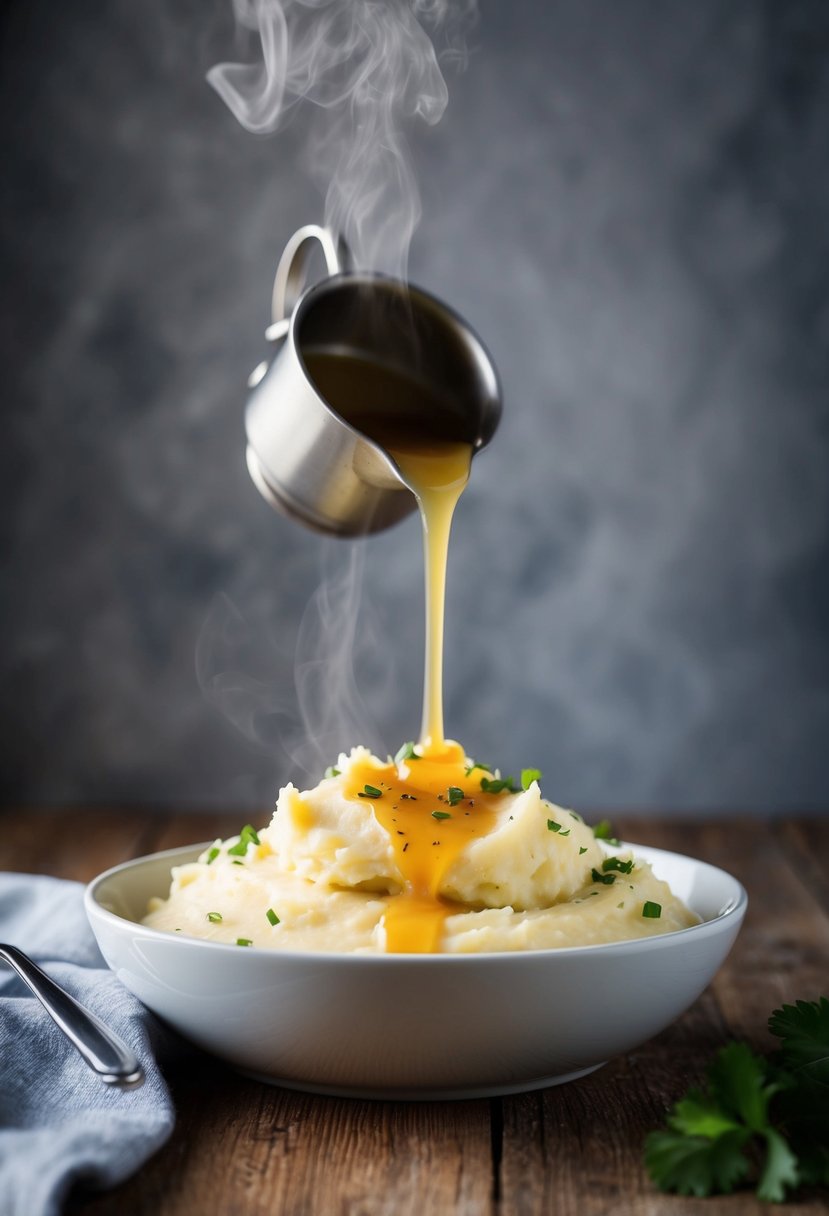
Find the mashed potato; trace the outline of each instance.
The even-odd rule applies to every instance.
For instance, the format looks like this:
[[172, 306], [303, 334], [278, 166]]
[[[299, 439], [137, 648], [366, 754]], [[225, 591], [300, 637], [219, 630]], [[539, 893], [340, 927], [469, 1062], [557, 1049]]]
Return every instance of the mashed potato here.
[[650, 866], [627, 851], [602, 844], [576, 814], [546, 801], [531, 774], [522, 789], [468, 760], [459, 749], [436, 765], [408, 746], [407, 759], [384, 762], [360, 747], [339, 758], [336, 768], [313, 789], [300, 791], [290, 784], [281, 791], [271, 824], [258, 833], [251, 828], [206, 850], [197, 862], [174, 868], [169, 898], [153, 900], [144, 923], [155, 928], [223, 942], [277, 949], [366, 953], [405, 950], [457, 953], [543, 949], [629, 940], [687, 927], [699, 921], [652, 872]]

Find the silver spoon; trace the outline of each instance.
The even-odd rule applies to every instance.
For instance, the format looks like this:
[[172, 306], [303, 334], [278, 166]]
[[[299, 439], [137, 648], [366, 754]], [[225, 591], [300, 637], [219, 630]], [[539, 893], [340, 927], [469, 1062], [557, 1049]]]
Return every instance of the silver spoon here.
[[108, 1085], [133, 1086], [140, 1084], [144, 1078], [142, 1066], [132, 1051], [103, 1023], [49, 977], [27, 956], [15, 946], [0, 944], [0, 957], [13, 968], [94, 1072]]

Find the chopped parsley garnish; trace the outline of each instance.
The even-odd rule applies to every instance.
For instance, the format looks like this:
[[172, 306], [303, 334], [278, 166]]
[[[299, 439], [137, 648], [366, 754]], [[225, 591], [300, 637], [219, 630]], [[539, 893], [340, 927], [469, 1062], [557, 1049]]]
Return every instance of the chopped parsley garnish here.
[[276, 926], [280, 923], [280, 919], [278, 915], [277, 915], [271, 907], [266, 912], [267, 919], [272, 926]]
[[614, 883], [616, 879], [616, 875], [612, 873], [601, 873], [593, 867], [591, 872], [592, 882], [599, 883], [605, 885], [610, 885]]
[[580, 856], [587, 852], [587, 847], [585, 846], [580, 846], [579, 849], [579, 854]]
[[608, 819], [603, 819], [593, 827], [593, 834], [596, 839], [601, 839], [606, 841], [612, 846], [618, 846], [620, 842], [614, 837], [612, 825]]
[[703, 1089], [693, 1089], [670, 1110], [667, 1129], [649, 1134], [645, 1144], [645, 1163], [652, 1179], [660, 1189], [698, 1197], [732, 1192], [737, 1184], [751, 1177], [759, 1200], [771, 1203], [785, 1202], [789, 1191], [800, 1185], [829, 1187], [829, 1150], [826, 1143], [826, 1128], [829, 1124], [829, 1000], [825, 996], [816, 1001], [800, 1001], [772, 1012], [768, 1029], [781, 1040], [779, 1051], [768, 1058], [754, 1054], [745, 1043], [733, 1041], [716, 1053], [707, 1071], [707, 1082]]
[[475, 771], [479, 769], [485, 772], [491, 772], [491, 766], [479, 762], [475, 762], [465, 768], [465, 775], [470, 776]]
[[521, 786], [523, 790], [527, 790], [533, 782], [541, 780], [543, 774], [540, 770], [533, 768], [524, 768], [521, 773]]
[[642, 914], [643, 918], [652, 919], [657, 919], [661, 918], [662, 910], [661, 904], [653, 901], [646, 901], [643, 905]]
[[232, 864], [236, 866], [243, 866], [244, 864], [242, 861], [237, 859], [238, 860], [233, 860]]
[[239, 841], [227, 850], [229, 855], [237, 856], [243, 856], [247, 853], [248, 845], [251, 843], [258, 846], [260, 842], [259, 836], [254, 828], [250, 824], [243, 826]]
[[562, 837], [569, 836], [570, 832], [570, 829], [563, 830], [562, 825], [549, 818], [547, 821], [547, 829], [552, 832], [560, 834]]
[[394, 762], [399, 765], [401, 762], [412, 760], [420, 760], [422, 757], [416, 752], [414, 743], [410, 741], [402, 745], [394, 757]]
[[207, 920], [212, 923], [221, 923], [223, 919], [222, 914], [218, 912], [207, 912]]
[[206, 864], [210, 865], [220, 854], [220, 847], [214, 846], [210, 848], [207, 854], [206, 860]]
[[465, 796], [463, 790], [458, 787], [449, 786], [447, 792], [447, 799], [450, 806], [454, 806], [461, 802]]
[[602, 863], [602, 867], [603, 871], [617, 871], [624, 874], [630, 874], [634, 866], [634, 861], [632, 858], [628, 860], [622, 860], [616, 857], [607, 857]]
[[339, 776], [341, 772], [341, 770], [334, 766], [329, 766], [325, 769], [324, 776], [326, 778], [331, 778]]
[[450, 813], [444, 811], [436, 810], [431, 813], [433, 818], [437, 820], [443, 820], [448, 819], [452, 817]]
[[243, 938], [236, 938], [236, 946], [249, 947], [253, 944], [251, 939]]
[[484, 777], [481, 778], [481, 788], [484, 792], [496, 794], [506, 791], [513, 793], [518, 792], [517, 788], [512, 777], [509, 776], [505, 778], [495, 778], [491, 779]]
[[358, 796], [360, 797], [376, 799], [382, 797], [382, 791], [378, 788], [369, 784], [365, 784], [364, 790], [358, 792]]

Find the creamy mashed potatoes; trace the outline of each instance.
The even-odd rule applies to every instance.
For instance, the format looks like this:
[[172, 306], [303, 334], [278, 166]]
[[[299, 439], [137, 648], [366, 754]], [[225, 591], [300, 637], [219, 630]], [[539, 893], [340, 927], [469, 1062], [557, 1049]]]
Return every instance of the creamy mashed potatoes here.
[[223, 942], [276, 949], [351, 952], [439, 951], [449, 953], [542, 949], [613, 942], [665, 933], [699, 922], [647, 865], [629, 852], [602, 844], [580, 817], [545, 800], [532, 773], [524, 774], [524, 789], [467, 759], [455, 744], [435, 759], [408, 744], [394, 761], [383, 762], [362, 747], [340, 756], [334, 771], [311, 790], [300, 791], [290, 784], [281, 791], [272, 823], [258, 833], [251, 828], [206, 850], [197, 862], [174, 868], [170, 898], [153, 900], [145, 923], [155, 928]]

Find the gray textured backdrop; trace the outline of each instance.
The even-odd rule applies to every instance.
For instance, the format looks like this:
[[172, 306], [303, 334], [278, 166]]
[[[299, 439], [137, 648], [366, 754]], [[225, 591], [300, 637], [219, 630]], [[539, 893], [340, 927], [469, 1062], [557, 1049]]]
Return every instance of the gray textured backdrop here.
[[[459, 511], [449, 574], [447, 724], [475, 755], [506, 768], [540, 765], [549, 795], [572, 805], [679, 809], [829, 807], [829, 223], [829, 7], [821, 0], [565, 0], [553, 3], [485, 3], [468, 72], [450, 76], [447, 117], [416, 140], [424, 216], [411, 253], [411, 277], [451, 301], [485, 337], [504, 378], [505, 420]], [[323, 603], [341, 651], [356, 590], [340, 585], [354, 559], [365, 567], [356, 636], [362, 708], [350, 701], [361, 730], [391, 748], [416, 732], [420, 712], [421, 573], [416, 522], [356, 547], [323, 541], [272, 514], [249, 484], [242, 456], [243, 379], [260, 357], [273, 264], [292, 229], [320, 215], [320, 200], [300, 168], [301, 127], [267, 140], [245, 134], [202, 80], [207, 66], [234, 53], [225, 6], [155, 0], [57, 5], [38, 0], [7, 11], [2, 66], [3, 419], [2, 798], [14, 802], [267, 803], [303, 743], [293, 704], [291, 657], [306, 604], [325, 569], [337, 579]], [[193, 660], [199, 636], [204, 696]], [[316, 607], [302, 629], [306, 652]]]

